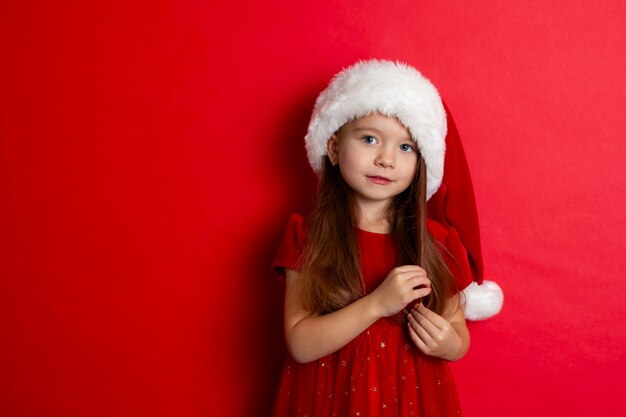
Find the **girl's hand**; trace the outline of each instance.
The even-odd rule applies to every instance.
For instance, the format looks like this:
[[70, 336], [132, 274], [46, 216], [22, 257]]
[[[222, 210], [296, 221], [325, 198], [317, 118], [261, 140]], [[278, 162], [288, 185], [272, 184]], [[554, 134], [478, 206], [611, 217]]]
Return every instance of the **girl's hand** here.
[[463, 338], [456, 332], [454, 325], [443, 317], [438, 315], [421, 304], [418, 304], [408, 315], [408, 326], [410, 337], [418, 348], [425, 354], [449, 360], [456, 360], [463, 356], [467, 350], [469, 339], [466, 344]]
[[388, 317], [398, 313], [404, 309], [408, 304], [431, 293], [431, 284], [428, 278], [425, 270], [418, 266], [412, 265], [404, 265], [393, 269], [377, 289], [370, 294], [371, 298], [373, 299], [379, 316], [384, 317]]

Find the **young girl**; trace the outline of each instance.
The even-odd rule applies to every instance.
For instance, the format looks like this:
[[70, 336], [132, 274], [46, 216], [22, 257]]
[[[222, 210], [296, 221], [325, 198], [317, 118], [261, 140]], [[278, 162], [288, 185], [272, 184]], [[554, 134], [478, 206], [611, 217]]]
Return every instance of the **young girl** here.
[[456, 388], [446, 362], [461, 359], [468, 350], [470, 339], [458, 293], [469, 283], [455, 279], [446, 261], [451, 258], [445, 247], [432, 237], [441, 225], [426, 219], [426, 203], [442, 183], [447, 125], [444, 107], [434, 86], [411, 66], [385, 61], [359, 62], [338, 74], [317, 101], [305, 140], [310, 164], [321, 178], [315, 207], [306, 219], [293, 214], [273, 266], [287, 277], [284, 328], [289, 355], [283, 371], [272, 415], [277, 417], [378, 416], [458, 416], [460, 412]]

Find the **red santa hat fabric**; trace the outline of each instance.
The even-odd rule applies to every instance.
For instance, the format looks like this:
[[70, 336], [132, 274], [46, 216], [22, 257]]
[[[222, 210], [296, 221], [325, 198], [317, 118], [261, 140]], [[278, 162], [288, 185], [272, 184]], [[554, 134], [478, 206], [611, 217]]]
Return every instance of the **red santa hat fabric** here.
[[446, 151], [444, 162], [444, 170], [442, 183], [437, 191], [427, 202], [427, 217], [439, 224], [446, 230], [438, 238], [452, 254], [457, 264], [453, 272], [460, 275], [456, 281], [470, 283], [463, 291], [465, 317], [469, 320], [484, 320], [499, 313], [503, 304], [503, 292], [495, 282], [484, 279], [484, 273], [478, 216], [472, 181], [466, 158], [456, 125], [448, 108], [444, 103], [447, 119]]

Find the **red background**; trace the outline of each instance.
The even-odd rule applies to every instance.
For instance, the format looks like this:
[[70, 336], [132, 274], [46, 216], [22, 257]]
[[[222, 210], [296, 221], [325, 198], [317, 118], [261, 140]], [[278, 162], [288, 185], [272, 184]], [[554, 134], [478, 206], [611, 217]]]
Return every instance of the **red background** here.
[[438, 86], [457, 122], [472, 172], [481, 224], [486, 277], [501, 283], [506, 298], [502, 314], [486, 322], [471, 323], [472, 345], [469, 355], [453, 366], [466, 416], [623, 415], [625, 408], [625, 268], [625, 123], [626, 7], [622, 1], [391, 1], [387, 2], [241, 1], [230, 4], [183, 0], [119, 2], [2, 2], [0, 7], [1, 87], [1, 162], [0, 413], [4, 416], [62, 415], [67, 416], [267, 416], [283, 354], [280, 287], [269, 266], [289, 213], [306, 206], [314, 185], [302, 142], [315, 97], [335, 72], [357, 60], [376, 57], [404, 60], [416, 66]]

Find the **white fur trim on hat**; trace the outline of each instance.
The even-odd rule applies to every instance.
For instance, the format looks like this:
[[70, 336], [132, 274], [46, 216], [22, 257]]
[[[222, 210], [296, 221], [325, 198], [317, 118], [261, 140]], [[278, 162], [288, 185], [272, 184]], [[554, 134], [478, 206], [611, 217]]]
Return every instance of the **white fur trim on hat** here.
[[316, 173], [321, 173], [323, 155], [327, 153], [327, 143], [333, 133], [346, 123], [357, 118], [376, 112], [389, 117], [395, 117], [407, 128], [425, 161], [427, 169], [427, 200], [435, 193], [441, 184], [444, 167], [445, 139], [447, 131], [446, 114], [440, 97], [434, 85], [414, 68], [403, 63], [380, 60], [360, 61], [338, 73], [317, 99], [305, 139], [309, 162]]
[[480, 285], [473, 281], [468, 287], [463, 290], [464, 298], [464, 314], [466, 319], [473, 321], [484, 320], [494, 316], [500, 312], [503, 304], [503, 292], [496, 282], [486, 280]]

